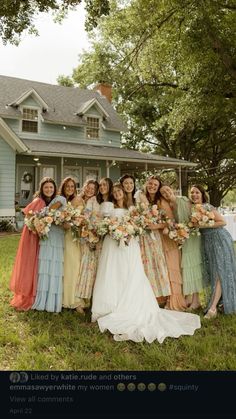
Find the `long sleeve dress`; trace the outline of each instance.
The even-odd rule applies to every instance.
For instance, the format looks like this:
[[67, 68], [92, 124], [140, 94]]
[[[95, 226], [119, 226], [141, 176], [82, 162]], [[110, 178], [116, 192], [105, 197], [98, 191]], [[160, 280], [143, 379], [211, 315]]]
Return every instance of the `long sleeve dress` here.
[[[39, 262], [37, 291], [35, 301], [31, 309], [42, 311], [44, 310], [50, 312], [60, 312], [62, 308], [63, 278], [64, 245], [64, 230], [60, 226], [52, 225], [48, 235], [48, 239], [40, 240]], [[61, 206], [57, 211], [62, 211], [66, 205], [66, 199], [61, 196], [57, 196], [51, 201], [50, 206], [60, 201]]]
[[[39, 236], [32, 232], [24, 225], [18, 248], [14, 266], [10, 282], [10, 288], [14, 295], [10, 303], [14, 307], [18, 310], [29, 310], [34, 302], [36, 293], [38, 270]], [[37, 212], [44, 208], [46, 204], [41, 198], [35, 198], [23, 211], [26, 216], [31, 211]]]

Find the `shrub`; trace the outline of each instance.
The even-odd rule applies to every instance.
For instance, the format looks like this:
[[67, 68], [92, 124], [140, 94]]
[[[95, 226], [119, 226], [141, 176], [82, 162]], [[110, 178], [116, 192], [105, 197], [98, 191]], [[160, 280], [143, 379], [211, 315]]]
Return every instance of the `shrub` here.
[[1, 221], [0, 219], [0, 232], [13, 232], [15, 231], [15, 227], [13, 223], [12, 222], [12, 221], [6, 219], [2, 219]]

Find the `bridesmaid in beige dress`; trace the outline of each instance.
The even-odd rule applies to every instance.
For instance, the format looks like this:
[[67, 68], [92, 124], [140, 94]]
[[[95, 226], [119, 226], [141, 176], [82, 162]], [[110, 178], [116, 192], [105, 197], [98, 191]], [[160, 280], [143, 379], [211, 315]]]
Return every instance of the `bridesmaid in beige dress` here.
[[[75, 292], [76, 301], [79, 302], [76, 308], [78, 312], [84, 315], [85, 311], [84, 310], [90, 306], [92, 293], [97, 271], [98, 260], [100, 252], [99, 246], [94, 247], [96, 248], [91, 248], [88, 243], [81, 243], [81, 261], [79, 273], [77, 279], [76, 287]], [[99, 213], [99, 205], [97, 201], [98, 188], [99, 186], [98, 182], [92, 179], [88, 179], [85, 183], [82, 189], [81, 197], [84, 203], [84, 211], [87, 212]]]
[[[73, 241], [73, 239], [70, 228], [65, 232], [64, 262], [64, 269], [63, 292], [63, 299], [62, 306], [65, 308], [75, 309], [79, 304], [79, 299], [76, 298], [75, 293], [75, 289], [79, 273], [80, 267], [81, 258], [80, 241]], [[60, 195], [64, 196], [69, 203], [75, 208], [83, 209], [84, 204], [82, 199], [77, 195], [76, 185], [75, 180], [71, 177], [66, 177], [62, 182], [60, 188]]]
[[[182, 286], [181, 263], [181, 253], [175, 241], [170, 239], [166, 234], [161, 234], [163, 246], [164, 251], [169, 275], [171, 290], [171, 294], [168, 298], [165, 308], [180, 311], [186, 310], [187, 306], [185, 299], [183, 295]], [[171, 219], [174, 219], [173, 209], [171, 207], [169, 203], [165, 198], [167, 192], [170, 187], [164, 184], [160, 189], [161, 196], [159, 202], [159, 207], [165, 210], [167, 217]]]
[[[170, 296], [171, 290], [169, 276], [161, 236], [159, 230], [163, 226], [159, 225], [149, 225], [150, 233], [144, 234], [140, 239], [141, 254], [145, 272], [151, 284], [154, 294], [157, 299], [159, 305], [163, 305], [166, 301], [166, 297]], [[155, 176], [150, 176], [145, 185], [145, 189], [144, 193], [140, 191], [136, 194], [136, 203], [142, 202], [148, 205], [157, 205], [158, 203], [160, 182], [159, 178]]]

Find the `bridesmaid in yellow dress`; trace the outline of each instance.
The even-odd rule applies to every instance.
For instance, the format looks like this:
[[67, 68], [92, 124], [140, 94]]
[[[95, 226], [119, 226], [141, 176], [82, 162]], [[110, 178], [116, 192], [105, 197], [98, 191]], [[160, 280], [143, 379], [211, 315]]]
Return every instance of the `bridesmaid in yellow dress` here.
[[[180, 311], [186, 310], [187, 306], [183, 293], [182, 288], [181, 261], [181, 253], [175, 241], [170, 239], [168, 235], [162, 234], [161, 236], [169, 275], [171, 290], [171, 294], [168, 298], [165, 308]], [[160, 189], [161, 196], [159, 202], [160, 208], [164, 209], [168, 218], [174, 219], [174, 214], [169, 202], [167, 200], [169, 196], [168, 194], [171, 189], [168, 185], [163, 185]]]
[[[84, 309], [89, 308], [91, 300], [92, 293], [97, 271], [98, 260], [100, 252], [99, 246], [92, 248], [86, 243], [81, 243], [81, 263], [76, 285], [75, 293], [76, 299], [79, 303], [76, 308], [77, 311], [82, 314], [86, 314], [85, 313]], [[82, 189], [82, 192], [80, 196], [84, 203], [84, 211], [87, 212], [99, 213], [99, 205], [97, 201], [98, 188], [99, 186], [98, 182], [92, 179], [86, 181]]]
[[[166, 297], [170, 296], [171, 290], [169, 276], [160, 233], [158, 228], [162, 228], [160, 224], [156, 225], [153, 224], [149, 226], [151, 232], [141, 236], [140, 241], [141, 254], [145, 272], [151, 284], [154, 294], [160, 306], [166, 302]], [[136, 203], [142, 202], [148, 205], [157, 205], [159, 197], [159, 188], [161, 184], [159, 178], [155, 176], [150, 176], [145, 185], [145, 191], [136, 193]]]
[[[63, 291], [63, 299], [62, 306], [65, 308], [75, 309], [79, 304], [79, 299], [78, 302], [75, 293], [75, 289], [80, 268], [81, 255], [80, 244], [80, 240], [74, 241], [71, 232], [70, 228], [65, 231], [64, 254], [64, 268]], [[84, 205], [83, 201], [77, 194], [76, 184], [74, 179], [71, 177], [66, 177], [62, 182], [60, 186], [60, 195], [64, 196], [68, 203], [69, 201], [74, 208], [79, 208], [82, 210]]]

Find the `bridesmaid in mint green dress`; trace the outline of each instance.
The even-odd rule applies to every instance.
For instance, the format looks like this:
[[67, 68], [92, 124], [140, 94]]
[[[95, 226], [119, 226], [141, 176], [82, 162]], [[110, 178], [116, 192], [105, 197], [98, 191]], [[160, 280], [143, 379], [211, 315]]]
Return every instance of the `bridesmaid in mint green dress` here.
[[[188, 240], [186, 240], [182, 248], [182, 263], [181, 261], [183, 280], [183, 292], [185, 296], [192, 295], [191, 303], [189, 308], [196, 309], [200, 306], [199, 294], [203, 289], [203, 270], [201, 248], [201, 236], [195, 235], [191, 235]], [[176, 197], [176, 208], [177, 218], [178, 222], [188, 222], [191, 214], [191, 201], [186, 197]]]

